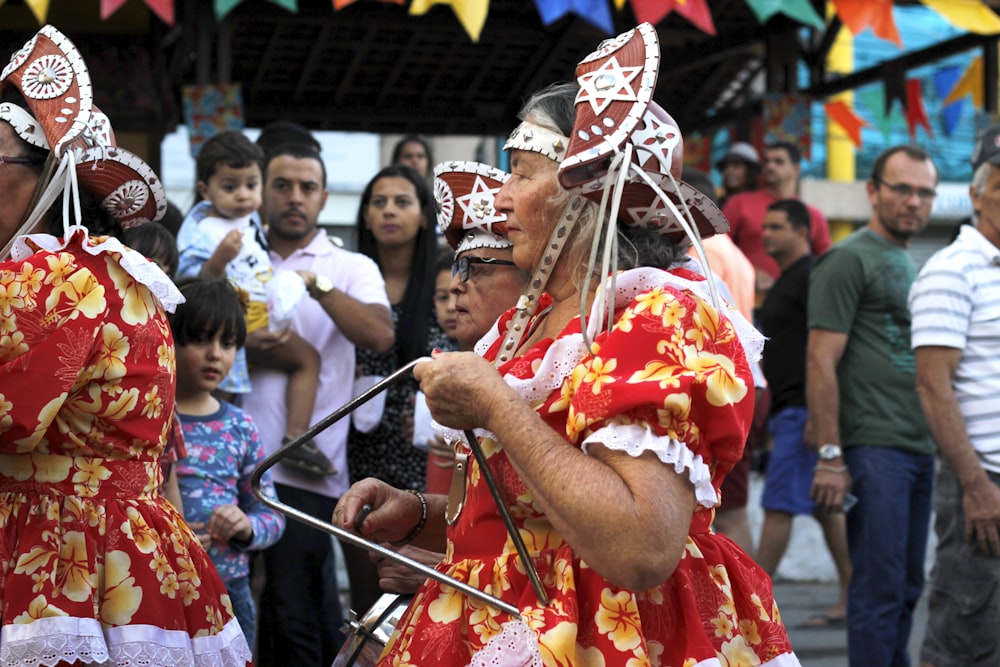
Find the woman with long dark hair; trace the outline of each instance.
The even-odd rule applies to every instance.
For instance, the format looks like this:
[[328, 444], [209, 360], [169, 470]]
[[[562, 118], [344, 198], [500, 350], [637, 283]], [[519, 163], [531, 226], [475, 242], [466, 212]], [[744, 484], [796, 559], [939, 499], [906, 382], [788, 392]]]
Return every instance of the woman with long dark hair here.
[[[433, 299], [435, 284], [435, 267], [439, 249], [435, 231], [436, 213], [432, 196], [426, 181], [409, 167], [393, 165], [380, 170], [370, 181], [363, 192], [356, 222], [359, 250], [377, 263], [383, 275], [396, 327], [396, 343], [388, 353], [381, 354], [359, 349], [357, 353], [358, 376], [386, 376], [402, 365], [435, 349], [450, 349], [450, 343], [437, 322]], [[418, 384], [410, 378], [387, 391], [382, 421], [368, 433], [352, 427], [348, 441], [348, 463], [352, 482], [369, 477], [377, 477], [398, 488], [421, 490], [425, 488], [427, 453], [413, 445], [413, 413]], [[376, 569], [364, 551], [344, 547], [351, 580], [352, 606], [356, 611], [365, 611], [380, 595]]]

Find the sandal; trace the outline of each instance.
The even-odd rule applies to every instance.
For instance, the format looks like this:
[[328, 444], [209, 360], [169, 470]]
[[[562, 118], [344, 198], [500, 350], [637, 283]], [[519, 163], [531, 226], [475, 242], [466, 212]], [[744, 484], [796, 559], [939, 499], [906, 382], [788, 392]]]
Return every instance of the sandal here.
[[[312, 439], [296, 447], [280, 460], [280, 463], [311, 475], [324, 476], [334, 475], [337, 471], [332, 463], [319, 449]], [[282, 448], [287, 447], [292, 442], [292, 438], [284, 437], [282, 441]]]

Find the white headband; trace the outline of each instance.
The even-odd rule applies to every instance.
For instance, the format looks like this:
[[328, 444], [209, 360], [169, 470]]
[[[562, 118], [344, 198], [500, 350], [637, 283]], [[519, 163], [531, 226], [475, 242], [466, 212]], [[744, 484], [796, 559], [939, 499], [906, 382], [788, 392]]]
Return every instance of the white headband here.
[[544, 127], [530, 122], [524, 121], [513, 131], [503, 147], [504, 150], [516, 149], [534, 152], [541, 154], [556, 162], [560, 162], [564, 159], [569, 141], [568, 137]]

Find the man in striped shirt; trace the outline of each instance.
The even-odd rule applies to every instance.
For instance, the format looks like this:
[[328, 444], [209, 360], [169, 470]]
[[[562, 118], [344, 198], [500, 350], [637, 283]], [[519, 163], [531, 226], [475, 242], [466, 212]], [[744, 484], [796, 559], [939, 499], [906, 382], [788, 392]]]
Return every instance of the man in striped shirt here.
[[1000, 387], [1000, 125], [985, 132], [972, 156], [974, 174], [970, 192], [975, 212], [974, 225], [963, 226], [956, 240], [930, 258], [914, 283], [909, 298], [912, 320], [912, 345], [915, 351], [918, 393], [923, 411], [940, 453], [934, 493], [935, 525], [938, 541], [929, 597], [929, 618], [921, 654], [921, 664], [930, 667], [1000, 665], [1000, 640], [995, 623], [1000, 614]]

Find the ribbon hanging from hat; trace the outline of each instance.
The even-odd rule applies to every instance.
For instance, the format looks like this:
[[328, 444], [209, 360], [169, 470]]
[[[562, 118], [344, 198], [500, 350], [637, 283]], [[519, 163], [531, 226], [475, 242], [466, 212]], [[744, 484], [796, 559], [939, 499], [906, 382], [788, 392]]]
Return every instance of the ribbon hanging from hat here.
[[871, 126], [866, 121], [855, 113], [844, 100], [838, 100], [825, 104], [824, 109], [827, 115], [842, 127], [849, 137], [856, 148], [862, 148], [861, 127]]
[[983, 68], [983, 58], [979, 56], [972, 60], [957, 82], [944, 99], [943, 104], [950, 104], [966, 96], [971, 94], [975, 108], [982, 108], [984, 101]]
[[756, 16], [759, 22], [763, 24], [776, 14], [781, 13], [792, 19], [821, 31], [826, 28], [823, 19], [816, 11], [809, 0], [746, 0], [747, 4]]
[[567, 14], [571, 13], [579, 16], [607, 34], [612, 34], [614, 30], [610, 9], [607, 0], [535, 0], [535, 4], [544, 25], [550, 25]]
[[[174, 4], [174, 0], [143, 0], [146, 5], [165, 23], [172, 26], [175, 22]], [[102, 20], [106, 20], [125, 4], [126, 0], [101, 0], [101, 4], [100, 11]]]
[[893, 0], [832, 0], [837, 15], [848, 28], [853, 35], [857, 36], [869, 27], [877, 37], [892, 42], [901, 49], [903, 45], [893, 15]]
[[953, 26], [972, 33], [984, 35], [992, 35], [1000, 33], [1000, 17], [988, 6], [980, 0], [921, 0], [924, 5], [934, 10]]
[[409, 10], [409, 15], [423, 15], [434, 5], [446, 5], [450, 6], [461, 24], [473, 42], [478, 42], [480, 36], [486, 20], [489, 9], [489, 0], [413, 0]]
[[912, 78], [906, 81], [906, 94], [907, 102], [905, 116], [909, 130], [911, 141], [915, 141], [916, 129], [918, 125], [922, 126], [930, 137], [933, 138], [934, 134], [931, 126], [929, 120], [923, 100], [921, 80], [917, 78]]
[[655, 25], [671, 13], [675, 12], [702, 31], [710, 35], [715, 36], [717, 32], [706, 0], [630, 0], [637, 22], [645, 22]]

